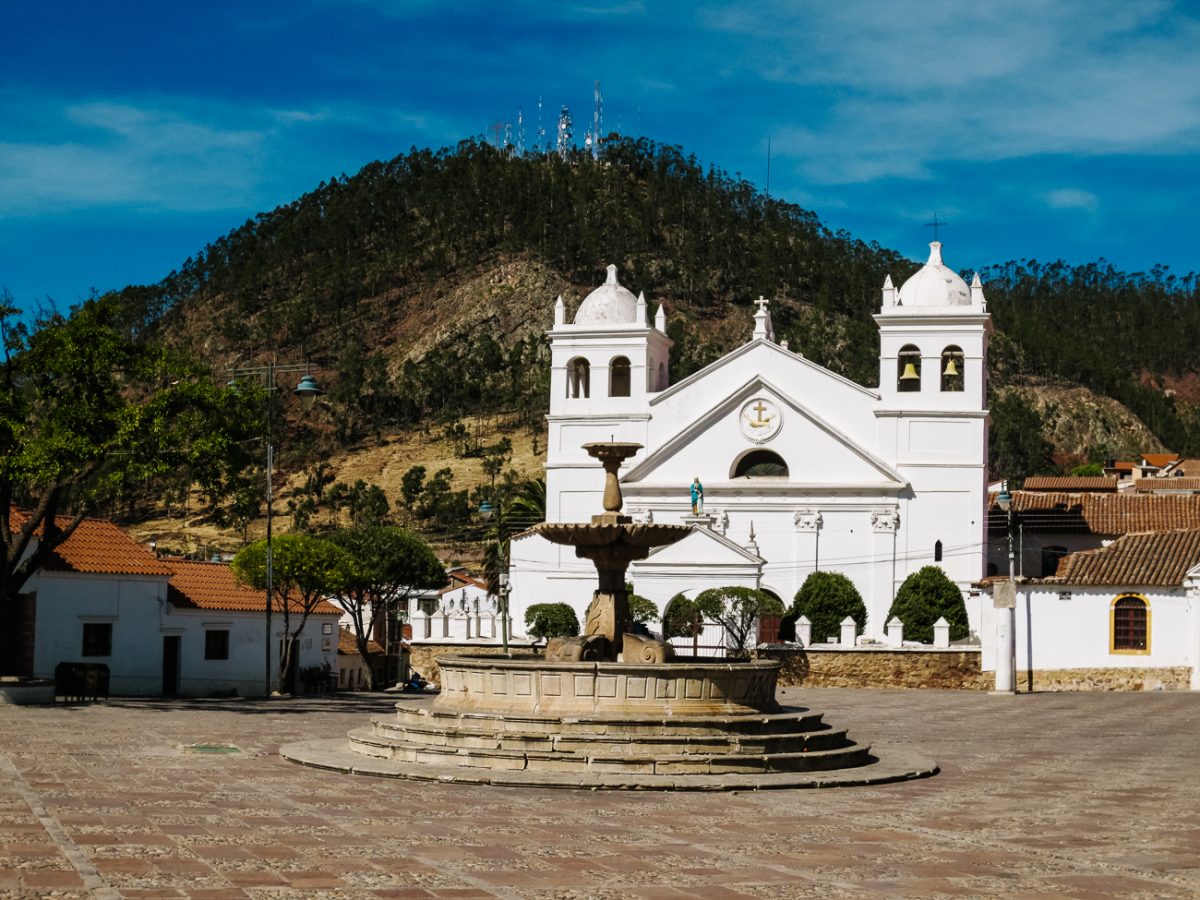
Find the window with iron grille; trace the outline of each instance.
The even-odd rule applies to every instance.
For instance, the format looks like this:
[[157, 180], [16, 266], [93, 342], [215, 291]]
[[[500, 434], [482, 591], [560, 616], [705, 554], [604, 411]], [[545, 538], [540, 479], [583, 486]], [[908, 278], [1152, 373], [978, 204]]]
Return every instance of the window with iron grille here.
[[1113, 605], [1112, 613], [1113, 619], [1113, 651], [1146, 651], [1148, 647], [1148, 605], [1142, 598], [1134, 596], [1124, 596], [1117, 599]]
[[112, 638], [112, 623], [83, 623], [82, 656], [89, 657], [104, 657], [111, 656]]
[[227, 660], [229, 656], [229, 630], [222, 630], [210, 629], [205, 631], [205, 652], [204, 659], [209, 660]]

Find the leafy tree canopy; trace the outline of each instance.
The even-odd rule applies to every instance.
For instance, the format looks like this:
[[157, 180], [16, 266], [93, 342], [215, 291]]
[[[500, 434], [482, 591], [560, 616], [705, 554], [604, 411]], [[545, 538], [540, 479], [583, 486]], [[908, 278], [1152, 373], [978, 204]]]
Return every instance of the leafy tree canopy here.
[[541, 640], [557, 637], [569, 637], [579, 635], [580, 627], [576, 614], [571, 606], [565, 603], [544, 603], [531, 605], [525, 612], [525, 623], [529, 635]]
[[[165, 491], [168, 484], [199, 485], [211, 502], [219, 502], [235, 488], [261, 428], [257, 396], [217, 387], [209, 374], [130, 332], [123, 324], [120, 303], [112, 296], [87, 301], [68, 315], [49, 313], [30, 325], [12, 321], [17, 310], [0, 297], [0, 330], [4, 356], [0, 368], [0, 539], [5, 557], [0, 575], [0, 605], [10, 599], [56, 547], [66, 540], [85, 516]], [[41, 535], [34, 552], [28, 553], [33, 535]]]
[[747, 655], [753, 632], [759, 618], [764, 615], [781, 616], [786, 612], [781, 602], [774, 596], [762, 591], [745, 587], [728, 586], [708, 589], [700, 593], [694, 601], [696, 609], [706, 618], [723, 625], [727, 638], [727, 648], [732, 656], [743, 657]]

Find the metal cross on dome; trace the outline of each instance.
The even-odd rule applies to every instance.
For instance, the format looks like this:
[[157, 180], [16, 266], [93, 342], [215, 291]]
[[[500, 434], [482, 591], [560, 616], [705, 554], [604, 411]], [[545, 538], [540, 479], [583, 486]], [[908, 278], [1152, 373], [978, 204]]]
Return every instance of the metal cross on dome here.
[[933, 221], [929, 223], [925, 223], [925, 227], [929, 227], [933, 228], [934, 241], [938, 241], [938, 229], [942, 227], [947, 227], [949, 223], [939, 219], [939, 218], [936, 212], [933, 217]]
[[756, 302], [756, 304], [760, 312], [765, 312], [767, 307], [770, 301], [761, 295]]

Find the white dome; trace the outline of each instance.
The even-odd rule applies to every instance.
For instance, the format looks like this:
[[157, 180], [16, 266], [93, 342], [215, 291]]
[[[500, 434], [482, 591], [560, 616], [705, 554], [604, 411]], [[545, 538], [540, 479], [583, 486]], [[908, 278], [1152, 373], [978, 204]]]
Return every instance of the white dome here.
[[574, 319], [574, 324], [629, 324], [637, 322], [637, 298], [627, 289], [620, 285], [617, 279], [617, 267], [610, 264], [607, 268], [607, 281], [588, 295], [581, 304]]
[[903, 307], [967, 306], [972, 303], [970, 290], [966, 282], [955, 272], [943, 264], [941, 256], [941, 242], [930, 243], [931, 250], [929, 259], [925, 266], [906, 281], [899, 290], [899, 305]]

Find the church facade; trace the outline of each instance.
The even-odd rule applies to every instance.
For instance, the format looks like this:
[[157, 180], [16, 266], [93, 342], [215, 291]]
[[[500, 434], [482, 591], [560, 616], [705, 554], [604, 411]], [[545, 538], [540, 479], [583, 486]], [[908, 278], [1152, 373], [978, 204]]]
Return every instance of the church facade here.
[[[644, 446], [620, 471], [626, 513], [641, 521], [692, 524], [692, 535], [630, 566], [635, 591], [663, 607], [672, 596], [724, 585], [754, 586], [777, 595], [787, 606], [812, 570], [842, 572], [856, 584], [868, 607], [867, 635], [881, 638], [892, 598], [905, 577], [925, 565], [939, 565], [964, 591], [983, 575], [986, 555], [987, 354], [991, 325], [978, 275], [970, 286], [941, 261], [941, 245], [934, 242], [928, 262], [897, 291], [887, 278], [876, 320], [880, 333], [880, 387], [866, 389], [808, 360], [775, 340], [767, 301], [760, 299], [749, 342], [683, 380], [670, 383], [671, 348], [661, 306], [652, 320], [645, 299], [622, 286], [612, 265], [606, 282], [584, 300], [570, 324], [560, 296], [550, 334], [552, 372], [546, 467], [547, 521], [584, 522], [601, 510], [602, 473], [580, 447], [590, 441], [632, 441]], [[511, 541], [511, 614], [519, 629], [528, 605], [568, 601], [582, 617], [596, 583], [592, 564], [530, 532]], [[979, 596], [967, 603], [973, 631], [978, 631], [982, 613]], [[703, 495], [693, 508], [692, 485], [698, 481]]]

